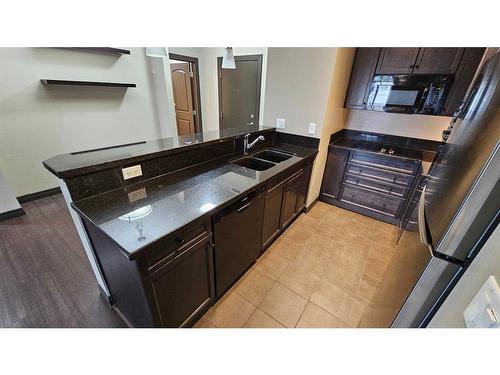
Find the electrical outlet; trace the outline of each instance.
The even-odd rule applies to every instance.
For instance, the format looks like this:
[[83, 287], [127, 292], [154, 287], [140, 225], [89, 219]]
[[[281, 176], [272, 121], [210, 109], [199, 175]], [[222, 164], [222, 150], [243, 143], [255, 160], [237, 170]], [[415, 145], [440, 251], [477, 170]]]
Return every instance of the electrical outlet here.
[[276, 121], [276, 128], [285, 128], [285, 124], [286, 120], [285, 119], [277, 118]]
[[313, 135], [315, 134], [316, 128], [316, 123], [309, 123], [308, 130], [308, 134]]
[[133, 166], [125, 168], [122, 169], [122, 173], [124, 180], [125, 180], [137, 177], [142, 176], [142, 170], [140, 165], [136, 165], [134, 166]]

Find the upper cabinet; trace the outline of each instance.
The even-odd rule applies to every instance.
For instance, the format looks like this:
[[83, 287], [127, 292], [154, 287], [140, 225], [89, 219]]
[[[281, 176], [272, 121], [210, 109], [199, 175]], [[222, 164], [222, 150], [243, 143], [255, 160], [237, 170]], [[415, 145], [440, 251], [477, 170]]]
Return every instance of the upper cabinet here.
[[380, 52], [380, 56], [376, 71], [376, 74], [407, 74], [412, 73], [418, 54], [419, 48], [382, 48]]
[[444, 104], [438, 115], [450, 116], [457, 111], [464, 97], [478, 67], [486, 48], [439, 48], [415, 47], [413, 48], [357, 48], [351, 74], [348, 91], [346, 96], [345, 107], [356, 109], [366, 109], [367, 98], [371, 82], [376, 74], [408, 74], [412, 75], [425, 74], [449, 74], [454, 76]]
[[414, 73], [419, 74], [454, 74], [457, 70], [459, 63], [464, 51], [464, 48], [420, 48], [420, 49], [414, 68]]

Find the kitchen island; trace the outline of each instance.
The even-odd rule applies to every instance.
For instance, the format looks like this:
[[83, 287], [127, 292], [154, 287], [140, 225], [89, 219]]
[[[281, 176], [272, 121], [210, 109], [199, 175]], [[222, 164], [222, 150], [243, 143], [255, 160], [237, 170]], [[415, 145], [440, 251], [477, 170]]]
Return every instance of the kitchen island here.
[[[313, 160], [317, 152], [317, 140], [309, 138], [276, 133], [273, 128], [257, 128], [250, 132], [250, 140], [262, 135], [266, 140], [257, 144], [248, 156], [243, 156], [243, 137], [249, 129], [245, 128], [220, 137], [201, 137], [210, 140], [179, 147], [170, 147], [171, 141], [154, 141], [152, 145], [136, 144], [119, 148], [89, 152], [57, 157], [43, 162], [47, 168], [63, 179], [72, 210], [77, 216], [98, 270], [106, 289], [101, 286], [110, 304], [130, 327], [178, 327], [191, 326], [253, 263], [293, 220], [304, 210]], [[230, 214], [239, 213], [231, 219], [239, 224], [232, 232], [252, 228], [251, 241], [244, 241], [238, 254], [232, 254], [232, 233], [217, 223], [230, 222]], [[140, 164], [143, 175], [125, 181], [120, 169]], [[145, 148], [152, 152], [144, 154]], [[250, 232], [241, 233], [241, 238]], [[125, 151], [129, 146], [133, 152]]]

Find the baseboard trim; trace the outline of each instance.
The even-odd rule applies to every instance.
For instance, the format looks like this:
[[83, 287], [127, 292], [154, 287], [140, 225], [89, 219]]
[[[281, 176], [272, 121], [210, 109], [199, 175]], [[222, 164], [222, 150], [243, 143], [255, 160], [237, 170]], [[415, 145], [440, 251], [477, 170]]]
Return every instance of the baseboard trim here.
[[319, 200], [319, 195], [310, 205], [306, 207], [305, 212], [307, 213], [317, 204]]
[[0, 222], [4, 221], [17, 217], [24, 215], [26, 214], [22, 208], [19, 208], [17, 209], [1, 213], [0, 214]]
[[61, 193], [61, 189], [58, 187], [50, 189], [24, 195], [17, 197], [17, 199], [20, 204], [39, 199]]

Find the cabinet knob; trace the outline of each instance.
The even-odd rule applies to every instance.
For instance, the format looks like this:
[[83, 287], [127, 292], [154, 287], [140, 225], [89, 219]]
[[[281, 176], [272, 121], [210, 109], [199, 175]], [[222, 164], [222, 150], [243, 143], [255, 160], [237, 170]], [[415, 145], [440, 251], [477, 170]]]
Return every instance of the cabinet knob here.
[[175, 241], [178, 245], [184, 245], [186, 241], [183, 239], [177, 237], [176, 236]]

